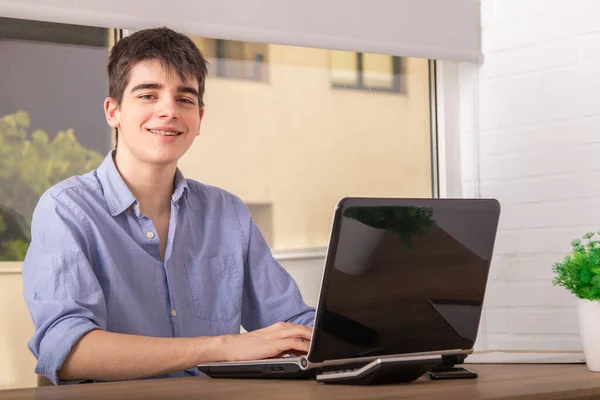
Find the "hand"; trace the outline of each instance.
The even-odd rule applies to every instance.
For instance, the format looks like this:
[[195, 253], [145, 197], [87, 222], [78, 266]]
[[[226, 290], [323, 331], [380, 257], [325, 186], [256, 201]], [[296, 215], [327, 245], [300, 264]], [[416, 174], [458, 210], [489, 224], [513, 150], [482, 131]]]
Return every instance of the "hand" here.
[[279, 322], [268, 327], [247, 333], [232, 335], [223, 335], [222, 348], [219, 353], [224, 355], [223, 361], [239, 361], [278, 357], [288, 353], [297, 354], [305, 354], [309, 351], [310, 340], [312, 333], [312, 328], [307, 326], [291, 323]]

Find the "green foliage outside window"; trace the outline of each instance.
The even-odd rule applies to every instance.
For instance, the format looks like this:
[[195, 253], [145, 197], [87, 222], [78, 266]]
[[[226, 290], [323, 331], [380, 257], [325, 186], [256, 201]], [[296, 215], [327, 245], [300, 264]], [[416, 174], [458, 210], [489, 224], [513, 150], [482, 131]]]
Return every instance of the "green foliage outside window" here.
[[0, 261], [18, 261], [24, 258], [30, 239], [29, 227], [33, 210], [40, 196], [51, 186], [71, 176], [83, 174], [99, 166], [104, 156], [79, 144], [72, 129], [61, 131], [51, 140], [46, 132], [40, 129], [30, 132], [30, 117], [24, 110], [0, 117]]

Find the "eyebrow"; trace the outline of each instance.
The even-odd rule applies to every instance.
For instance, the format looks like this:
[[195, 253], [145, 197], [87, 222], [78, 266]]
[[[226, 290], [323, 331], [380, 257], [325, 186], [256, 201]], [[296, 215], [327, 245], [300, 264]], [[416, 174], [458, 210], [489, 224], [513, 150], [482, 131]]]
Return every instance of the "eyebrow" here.
[[[161, 84], [155, 83], [141, 83], [132, 88], [131, 91], [132, 93], [136, 91], [150, 89], [159, 90], [165, 87]], [[199, 92], [192, 87], [188, 86], [179, 86], [176, 90], [180, 93], [189, 93], [199, 97]]]

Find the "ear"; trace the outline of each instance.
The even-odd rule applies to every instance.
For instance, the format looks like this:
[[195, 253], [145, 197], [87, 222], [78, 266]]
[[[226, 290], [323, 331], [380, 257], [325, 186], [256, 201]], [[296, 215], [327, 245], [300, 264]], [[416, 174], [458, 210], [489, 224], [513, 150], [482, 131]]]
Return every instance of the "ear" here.
[[199, 111], [199, 124], [198, 133], [197, 131], [196, 136], [199, 136], [200, 134], [200, 129], [204, 114], [204, 107], [201, 107]]
[[104, 102], [104, 107], [105, 115], [108, 125], [113, 128], [120, 128], [120, 113], [117, 101], [110, 97], [107, 97]]

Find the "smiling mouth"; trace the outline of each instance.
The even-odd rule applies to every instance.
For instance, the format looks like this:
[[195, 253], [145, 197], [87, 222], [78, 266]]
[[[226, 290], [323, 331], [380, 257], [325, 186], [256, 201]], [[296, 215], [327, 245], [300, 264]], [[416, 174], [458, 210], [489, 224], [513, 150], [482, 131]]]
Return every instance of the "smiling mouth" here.
[[181, 134], [184, 132], [178, 131], [168, 131], [162, 130], [148, 129], [149, 132], [159, 135], [166, 136], [176, 136]]

